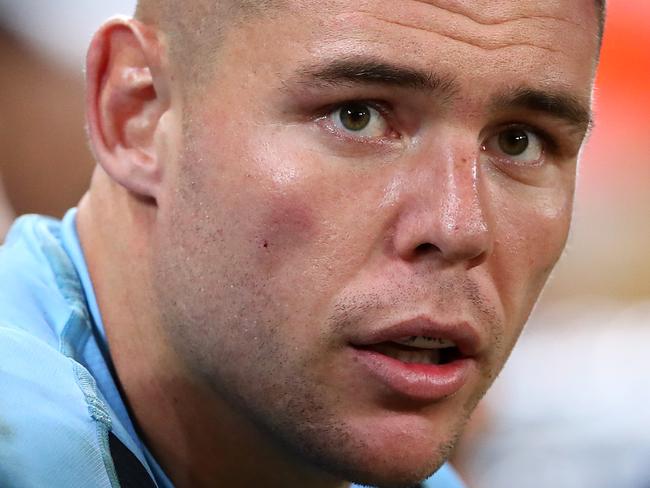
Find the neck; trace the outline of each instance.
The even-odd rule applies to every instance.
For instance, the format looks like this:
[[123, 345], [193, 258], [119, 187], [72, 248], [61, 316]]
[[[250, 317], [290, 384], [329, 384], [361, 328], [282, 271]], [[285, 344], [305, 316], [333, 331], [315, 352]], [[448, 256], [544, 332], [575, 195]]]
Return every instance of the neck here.
[[153, 454], [177, 487], [240, 486], [292, 487], [341, 488], [348, 485], [313, 467], [284, 449], [268, 435], [262, 432], [240, 411], [226, 402], [193, 372], [189, 371], [170, 343], [161, 327], [163, 321], [152, 293], [151, 278], [151, 237], [156, 221], [156, 206], [152, 203], [138, 200], [113, 183], [99, 170], [93, 179], [91, 190], [80, 203], [77, 224], [82, 245], [104, 323], [109, 347], [124, 401], [141, 436]]

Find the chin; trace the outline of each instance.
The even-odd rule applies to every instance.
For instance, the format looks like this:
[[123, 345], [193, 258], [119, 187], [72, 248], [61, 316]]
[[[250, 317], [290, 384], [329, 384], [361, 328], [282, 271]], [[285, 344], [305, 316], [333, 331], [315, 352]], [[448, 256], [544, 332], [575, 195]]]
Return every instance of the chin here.
[[386, 436], [381, 435], [382, 427], [376, 427], [377, 431], [373, 433], [369, 432], [360, 440], [339, 443], [336, 450], [320, 450], [320, 456], [313, 456], [314, 452], [304, 453], [324, 471], [337, 478], [362, 485], [384, 488], [411, 488], [429, 477], [443, 465], [454, 446], [456, 436], [452, 435], [441, 441], [430, 436], [405, 431], [400, 434], [390, 433], [390, 429], [385, 431]]
[[356, 469], [352, 476], [346, 478], [349, 481], [357, 484], [383, 488], [411, 488], [429, 477], [437, 471], [444, 462], [446, 458], [436, 455], [437, 460], [431, 457], [423, 462], [419, 462], [415, 459], [386, 459], [381, 463], [375, 463], [371, 466], [362, 466], [367, 469]]

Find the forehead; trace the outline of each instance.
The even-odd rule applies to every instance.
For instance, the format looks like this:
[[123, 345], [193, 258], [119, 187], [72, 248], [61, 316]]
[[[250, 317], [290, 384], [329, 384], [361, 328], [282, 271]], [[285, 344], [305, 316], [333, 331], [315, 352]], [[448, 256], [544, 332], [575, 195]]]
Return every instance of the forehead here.
[[530, 85], [532, 80], [539, 88], [572, 89], [578, 96], [589, 98], [598, 51], [598, 15], [594, 0], [423, 0], [288, 0], [270, 13], [251, 16], [230, 30], [222, 47], [226, 55], [221, 66], [238, 72], [241, 66], [255, 67], [255, 76], [263, 76], [261, 72], [272, 73], [282, 82], [291, 80], [296, 72], [311, 64], [331, 62], [342, 58], [369, 57], [384, 62], [394, 62], [444, 77], [457, 79], [462, 87], [483, 88], [497, 84]]
[[505, 25], [527, 20], [548, 21], [563, 21], [570, 24], [589, 28], [596, 32], [598, 24], [598, 16], [597, 0], [545, 0], [541, 2], [537, 0], [394, 0], [390, 2], [383, 0], [286, 0], [282, 5], [289, 8], [293, 12], [309, 12], [321, 16], [321, 20], [326, 21], [346, 12], [356, 12], [391, 17], [399, 16], [405, 19], [418, 17], [422, 20], [433, 21], [441, 17], [460, 22], [464, 22], [476, 28]]
[[598, 46], [598, 17], [594, 0], [448, 0], [345, 0], [292, 0], [284, 3], [285, 8], [278, 9], [276, 15], [260, 15], [234, 30], [240, 31], [234, 42], [277, 49], [285, 65], [295, 57], [334, 58], [354, 53], [394, 58], [416, 65], [435, 64], [437, 69], [453, 71], [466, 66], [474, 66], [479, 76], [481, 67], [500, 65], [503, 76], [532, 71], [545, 72], [550, 81], [562, 83], [568, 71], [592, 77]]

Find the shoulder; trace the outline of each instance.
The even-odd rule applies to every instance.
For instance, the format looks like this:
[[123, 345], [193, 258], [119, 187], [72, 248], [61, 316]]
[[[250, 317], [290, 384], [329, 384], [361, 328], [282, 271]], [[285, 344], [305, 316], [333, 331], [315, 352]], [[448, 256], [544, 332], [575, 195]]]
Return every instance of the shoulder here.
[[108, 479], [103, 441], [110, 425], [110, 418], [102, 416], [101, 405], [96, 412], [88, 401], [94, 382], [85, 369], [77, 363], [38, 338], [23, 330], [0, 325], [0, 434], [0, 485], [5, 486], [87, 486], [112, 487]]
[[57, 280], [68, 278], [56, 268], [65, 258], [57, 236], [57, 221], [36, 217], [22, 218], [9, 234], [7, 244], [0, 249], [0, 393], [0, 486], [88, 486], [107, 487], [118, 486], [109, 479], [111, 463], [106, 444], [111, 420], [98, 396], [94, 380], [87, 370], [69, 354], [69, 344], [61, 339], [63, 331], [79, 319], [79, 313], [66, 297]]
[[56, 326], [67, 319], [70, 309], [57, 284], [57, 277], [51, 261], [61, 260], [61, 247], [58, 243], [57, 228], [58, 222], [52, 219], [36, 216], [25, 216], [18, 219], [7, 236], [6, 242], [0, 249], [0, 323], [28, 330], [54, 345], [57, 339]]
[[424, 486], [426, 488], [464, 488], [464, 484], [454, 470], [449, 464], [444, 464], [432, 477], [425, 481]]

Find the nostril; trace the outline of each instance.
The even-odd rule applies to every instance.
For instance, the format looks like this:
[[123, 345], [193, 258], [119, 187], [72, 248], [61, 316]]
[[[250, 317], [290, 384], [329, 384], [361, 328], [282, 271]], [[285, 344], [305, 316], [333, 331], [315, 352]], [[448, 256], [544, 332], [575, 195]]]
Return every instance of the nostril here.
[[488, 254], [487, 252], [483, 252], [472, 258], [467, 260], [467, 269], [471, 269], [480, 265], [487, 259]]
[[431, 243], [423, 243], [419, 245], [414, 249], [414, 255], [416, 256], [420, 256], [432, 253], [437, 253], [441, 252], [440, 248], [439, 248], [435, 245]]

